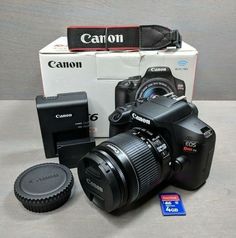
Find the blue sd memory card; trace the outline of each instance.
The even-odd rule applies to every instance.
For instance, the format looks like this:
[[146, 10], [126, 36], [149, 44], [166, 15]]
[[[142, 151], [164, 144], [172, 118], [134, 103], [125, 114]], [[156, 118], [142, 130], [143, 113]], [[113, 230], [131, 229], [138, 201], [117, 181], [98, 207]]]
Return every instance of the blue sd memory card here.
[[162, 211], [162, 214], [165, 216], [182, 216], [186, 215], [186, 212], [183, 205], [180, 195], [176, 193], [162, 193], [160, 194], [159, 195], [160, 199], [160, 203]]

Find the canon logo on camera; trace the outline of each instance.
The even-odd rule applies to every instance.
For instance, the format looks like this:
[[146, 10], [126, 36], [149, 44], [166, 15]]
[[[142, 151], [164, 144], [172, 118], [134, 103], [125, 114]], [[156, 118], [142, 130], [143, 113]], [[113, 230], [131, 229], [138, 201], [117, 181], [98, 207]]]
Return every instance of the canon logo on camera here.
[[82, 68], [82, 62], [65, 62], [53, 61], [54, 60], [48, 62], [48, 66], [51, 68]]
[[124, 42], [124, 38], [123, 35], [119, 34], [113, 35], [107, 35], [109, 36], [103, 35], [91, 35], [87, 33], [86, 33], [82, 35], [81, 36], [81, 40], [84, 44], [88, 44], [93, 43], [91, 44], [104, 43], [108, 42], [111, 43], [122, 43]]
[[151, 124], [150, 120], [137, 115], [136, 113], [132, 113], [132, 118], [141, 122], [145, 124], [151, 125], [149, 124]]
[[59, 119], [72, 117], [73, 116], [70, 112], [69, 114], [57, 114], [56, 113], [55, 118]]

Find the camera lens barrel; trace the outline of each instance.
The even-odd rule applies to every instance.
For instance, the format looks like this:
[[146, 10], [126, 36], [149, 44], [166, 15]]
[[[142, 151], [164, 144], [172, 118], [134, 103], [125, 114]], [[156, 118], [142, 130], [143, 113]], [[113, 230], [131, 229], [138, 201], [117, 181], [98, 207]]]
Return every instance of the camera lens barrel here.
[[156, 96], [160, 96], [171, 92], [174, 92], [175, 95], [177, 92], [175, 87], [171, 81], [165, 78], [154, 78], [148, 80], [141, 85], [137, 91], [136, 95], [136, 99], [141, 98], [152, 98]]
[[135, 175], [137, 183], [136, 190], [136, 194], [135, 198], [141, 197], [146, 191], [153, 182], [160, 179], [161, 173], [161, 167], [159, 162], [154, 157], [154, 155], [146, 143], [136, 136], [131, 133], [126, 133], [121, 135], [121, 134], [114, 138], [111, 138], [108, 143], [111, 143], [120, 149], [126, 156], [126, 163], [130, 163]]
[[171, 160], [168, 146], [164, 140], [160, 135], [152, 133], [144, 129], [139, 128], [135, 128], [131, 130], [117, 135], [102, 143], [84, 157], [80, 162], [78, 172], [81, 184], [88, 198], [101, 208], [109, 212], [131, 203], [144, 195], [164, 180], [170, 172], [169, 162]]

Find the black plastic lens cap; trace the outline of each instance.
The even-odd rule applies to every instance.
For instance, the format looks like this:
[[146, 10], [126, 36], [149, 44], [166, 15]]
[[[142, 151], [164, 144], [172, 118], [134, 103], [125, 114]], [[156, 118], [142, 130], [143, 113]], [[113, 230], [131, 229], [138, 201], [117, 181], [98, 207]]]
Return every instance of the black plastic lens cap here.
[[116, 209], [120, 206], [122, 202], [123, 190], [120, 186], [114, 171], [106, 162], [96, 154], [89, 153], [79, 161], [78, 172], [79, 177], [81, 185], [85, 193], [89, 199], [99, 207], [108, 212], [110, 212]]
[[73, 176], [69, 168], [63, 165], [54, 163], [44, 163], [32, 167], [26, 170], [19, 175], [15, 182], [14, 187], [14, 191], [17, 198], [22, 203], [24, 207], [31, 211], [36, 212], [45, 212], [53, 210], [61, 206], [69, 199], [74, 182]]

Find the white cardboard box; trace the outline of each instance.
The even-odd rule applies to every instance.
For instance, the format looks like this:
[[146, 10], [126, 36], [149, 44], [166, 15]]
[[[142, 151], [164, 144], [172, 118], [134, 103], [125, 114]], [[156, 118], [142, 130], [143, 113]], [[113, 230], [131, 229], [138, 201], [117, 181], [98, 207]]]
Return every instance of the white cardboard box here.
[[83, 52], [75, 53], [68, 50], [66, 37], [61, 37], [56, 40], [39, 51], [39, 55], [44, 93], [44, 96], [53, 96], [59, 93], [82, 91], [86, 91], [88, 96], [89, 104], [89, 109], [90, 115], [95, 115], [92, 119], [96, 119], [97, 114], [98, 119], [95, 121], [91, 121], [91, 130], [96, 137], [108, 137], [109, 127], [108, 116], [115, 110], [115, 87], [119, 81], [126, 79], [133, 76], [139, 75], [143, 76], [149, 67], [162, 66], [169, 67], [174, 77], [185, 81], [186, 90], [185, 94], [188, 100], [192, 100], [194, 82], [197, 58], [198, 51], [183, 41], [182, 48], [177, 50], [172, 48], [158, 51], [120, 52], [99, 51], [93, 52]]

